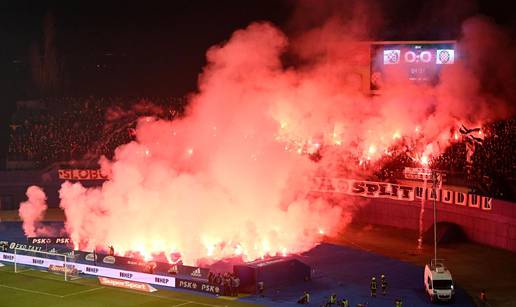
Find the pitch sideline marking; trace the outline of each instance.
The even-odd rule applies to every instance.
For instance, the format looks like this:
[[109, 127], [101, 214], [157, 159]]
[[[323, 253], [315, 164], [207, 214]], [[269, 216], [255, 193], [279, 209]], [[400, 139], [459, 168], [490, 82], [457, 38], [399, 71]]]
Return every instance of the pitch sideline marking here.
[[98, 290], [106, 288], [104, 287], [95, 287], [97, 288], [88, 289], [84, 290], [69, 294], [63, 296], [63, 298], [64, 298], [80, 294], [82, 294]]
[[70, 279], [70, 281], [73, 281], [78, 280], [83, 278], [79, 276], [72, 276]]
[[27, 268], [29, 269], [19, 270], [13, 273], [22, 273], [30, 271], [37, 271], [31, 268]]
[[[199, 302], [186, 300], [178, 298], [156, 295], [145, 293], [141, 293], [133, 291], [123, 289], [119, 288], [112, 288], [115, 290], [130, 293], [148, 296], [155, 297], [161, 299], [170, 300], [172, 301], [183, 302], [183, 303], [174, 306], [183, 306], [189, 304], [195, 304], [204, 306], [215, 307], [227, 307], [227, 305], [220, 305], [210, 304]], [[95, 290], [101, 289], [106, 287], [100, 287], [83, 291], [81, 291], [63, 296], [58, 295], [49, 293], [32, 290], [14, 287], [9, 286], [1, 284], [0, 283], [0, 287], [10, 288], [10, 289], [28, 292], [38, 294], [51, 296], [60, 298], [64, 298], [73, 295], [79, 294], [79, 292], [83, 293]], [[13, 273], [15, 272], [10, 272], [1, 267], [0, 271], [4, 271], [9, 273]], [[60, 281], [59, 279], [54, 281]], [[31, 270], [33, 269], [28, 269]], [[33, 270], [36, 271], [38, 270]]]
[[[183, 306], [189, 304], [194, 304], [213, 307], [227, 307], [227, 305], [217, 305], [209, 304], [193, 301], [170, 297], [165, 296], [155, 295], [144, 293], [135, 292], [122, 289], [118, 289], [114, 288], [116, 290], [124, 292], [142, 295], [173, 301], [184, 302], [174, 306]], [[63, 296], [50, 293], [27, 289], [9, 286], [0, 283], [0, 287], [31, 293], [50, 296], [60, 298], [65, 298], [74, 295], [88, 292], [105, 288], [106, 287], [99, 287], [82, 291], [81, 291]]]
[[[113, 286], [113, 289], [124, 292], [129, 293], [159, 298], [160, 299], [175, 301], [181, 302], [189, 304], [194, 304], [213, 307], [227, 307], [227, 305], [218, 305], [210, 304], [182, 299], [173, 297], [162, 296], [160, 295], [155, 295], [147, 293], [133, 291], [120, 288], [114, 288]], [[173, 306], [178, 306], [183, 304], [178, 304], [180, 305], [175, 305]]]
[[50, 293], [33, 290], [9, 286], [2, 284], [0, 284], [0, 287], [8, 288], [9, 289], [21, 291], [43, 295], [51, 296], [53, 297], [64, 298], [64, 296], [62, 296]]

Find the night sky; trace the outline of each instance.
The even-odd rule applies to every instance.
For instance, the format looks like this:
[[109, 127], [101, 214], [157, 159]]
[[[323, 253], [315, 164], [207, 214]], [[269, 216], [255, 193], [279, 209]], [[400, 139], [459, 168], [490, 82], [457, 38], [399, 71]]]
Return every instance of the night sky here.
[[[49, 15], [55, 24], [55, 45], [58, 61], [62, 67], [63, 89], [55, 95], [75, 96], [88, 95], [110, 95], [181, 96], [195, 89], [198, 75], [205, 63], [204, 54], [209, 47], [228, 39], [233, 31], [254, 21], [265, 20], [271, 21], [289, 34], [299, 33], [303, 28], [320, 24], [327, 16], [335, 14], [344, 16], [352, 1], [320, 1], [266, 0], [230, 1], [226, 0], [196, 1], [173, 0], [164, 2], [152, 1], [152, 5], [144, 2], [108, 1], [101, 2], [89, 1], [1, 1], [0, 6], [0, 60], [1, 122], [0, 147], [5, 148], [8, 124], [16, 100], [37, 98], [43, 96], [36, 89], [31, 77], [30, 54], [31, 46], [43, 44], [43, 20]], [[382, 13], [382, 28], [373, 35], [378, 39], [412, 40], [417, 39], [456, 39], [460, 32], [460, 22], [469, 16], [480, 14], [488, 16], [514, 33], [516, 22], [516, 14], [509, 1], [483, 1], [479, 2], [450, 0], [430, 1], [371, 1]]]

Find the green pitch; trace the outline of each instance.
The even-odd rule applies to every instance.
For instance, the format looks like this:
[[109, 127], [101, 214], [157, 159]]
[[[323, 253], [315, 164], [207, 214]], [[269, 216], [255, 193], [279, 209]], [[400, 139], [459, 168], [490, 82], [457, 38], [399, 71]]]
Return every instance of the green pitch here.
[[200, 296], [178, 291], [158, 289], [157, 292], [149, 293], [109, 287], [101, 286], [96, 278], [80, 278], [65, 282], [62, 275], [41, 271], [29, 269], [16, 273], [10, 264], [0, 268], [0, 306], [19, 307], [37, 306], [54, 307], [101, 307], [133, 306], [156, 307], [167, 306], [204, 307], [225, 306], [229, 307], [246, 306], [251, 307], [256, 305], [240, 302], [231, 299]]

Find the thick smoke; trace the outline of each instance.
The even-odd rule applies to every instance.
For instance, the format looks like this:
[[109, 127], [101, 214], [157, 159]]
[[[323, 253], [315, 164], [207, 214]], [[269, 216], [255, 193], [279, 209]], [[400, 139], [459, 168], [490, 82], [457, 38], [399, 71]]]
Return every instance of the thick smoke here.
[[282, 124], [274, 117], [278, 102], [284, 99], [292, 100], [291, 91], [295, 88], [293, 76], [283, 71], [280, 58], [287, 45], [287, 38], [270, 24], [254, 24], [243, 30], [237, 31], [227, 44], [211, 48], [207, 55], [209, 63], [201, 78], [200, 93], [193, 97], [186, 118], [170, 122], [146, 119], [139, 122], [136, 132], [137, 140], [117, 149], [114, 160], [104, 163], [112, 178], [99, 189], [86, 189], [78, 184], [64, 183], [60, 193], [67, 220], [66, 226], [74, 241], [86, 248], [102, 245], [113, 244], [118, 252], [138, 251], [147, 256], [150, 251], [181, 252], [185, 261], [190, 263], [205, 257], [216, 258], [240, 254], [252, 259], [268, 254], [272, 255], [305, 250], [319, 240], [322, 232], [332, 234], [341, 223], [341, 209], [330, 205], [322, 199], [307, 199], [308, 174], [315, 169], [315, 164], [297, 153], [285, 150], [286, 143], [277, 140]]
[[39, 235], [44, 235], [48, 233], [48, 229], [40, 224], [44, 216], [47, 206], [46, 200], [47, 200], [46, 196], [43, 190], [36, 186], [30, 186], [26, 192], [28, 199], [27, 201], [21, 203], [19, 209], [19, 215], [23, 222], [23, 229], [26, 236], [31, 237]]
[[[226, 43], [211, 48], [207, 53], [208, 63], [200, 77], [198, 93], [192, 95], [185, 117], [172, 121], [145, 118], [138, 122], [135, 141], [119, 147], [113, 160], [102, 159], [101, 165], [112, 177], [99, 188], [86, 188], [77, 183], [65, 182], [60, 191], [61, 205], [66, 215], [66, 228], [77, 246], [83, 249], [113, 245], [117, 253], [136, 251], [147, 257], [160, 252], [166, 254], [180, 252], [187, 264], [206, 258], [215, 259], [242, 254], [248, 259], [305, 250], [318, 242], [323, 234], [334, 234], [349, 222], [352, 211], [350, 203], [334, 205], [327, 200], [309, 195], [311, 178], [317, 174], [333, 176], [343, 164], [348, 170], [356, 167], [356, 161], [375, 161], [386, 155], [394, 144], [402, 142], [418, 154], [414, 157], [422, 162], [445, 149], [453, 140], [452, 135], [460, 123], [477, 124], [509, 115], [512, 111], [505, 102], [510, 93], [506, 86], [515, 80], [511, 74], [501, 72], [496, 77], [509, 78], [505, 83], [484, 84], [485, 69], [501, 64], [494, 60], [485, 60], [489, 49], [497, 49], [500, 41], [488, 33], [498, 33], [495, 27], [484, 21], [473, 19], [465, 23], [459, 50], [468, 57], [458, 64], [443, 70], [440, 84], [433, 86], [412, 84], [395, 76], [379, 97], [367, 96], [363, 86], [368, 83], [363, 71], [369, 69], [369, 48], [367, 43], [365, 10], [357, 7], [357, 20], [345, 21], [333, 17], [322, 25], [298, 33], [292, 40], [270, 23], [254, 23], [244, 29], [236, 31]], [[300, 64], [285, 67], [282, 60], [286, 54]], [[305, 155], [319, 153], [324, 149], [318, 164]], [[488, 41], [488, 45], [474, 46], [479, 37]], [[512, 43], [505, 43], [507, 50], [514, 50]], [[502, 87], [506, 92], [492, 89]]]

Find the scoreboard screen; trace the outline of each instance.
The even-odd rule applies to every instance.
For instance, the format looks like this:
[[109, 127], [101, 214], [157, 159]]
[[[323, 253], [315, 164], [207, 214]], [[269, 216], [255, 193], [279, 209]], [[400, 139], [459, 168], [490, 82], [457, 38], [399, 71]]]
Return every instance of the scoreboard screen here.
[[454, 41], [441, 41], [439, 42], [393, 42], [371, 43], [371, 49], [370, 74], [371, 78], [370, 82], [371, 90], [377, 90], [390, 81], [402, 78], [418, 83], [436, 84], [438, 80], [441, 68], [446, 65], [452, 65], [456, 62], [457, 58], [456, 50]]

